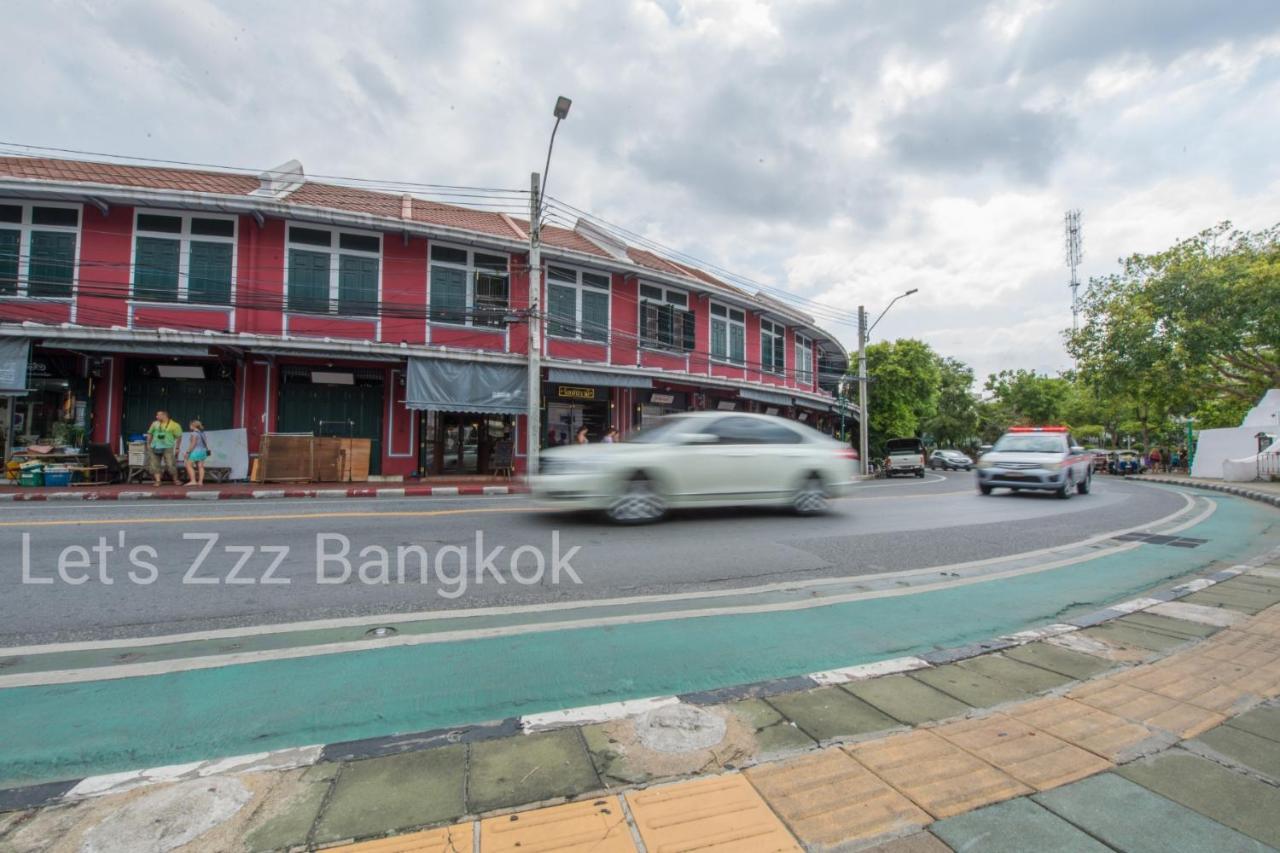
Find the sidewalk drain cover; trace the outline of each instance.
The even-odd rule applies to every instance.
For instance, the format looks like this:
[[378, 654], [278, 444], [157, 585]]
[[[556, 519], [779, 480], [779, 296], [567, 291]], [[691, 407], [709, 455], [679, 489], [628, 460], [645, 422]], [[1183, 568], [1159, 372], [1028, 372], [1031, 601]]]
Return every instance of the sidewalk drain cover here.
[[726, 723], [724, 719], [701, 708], [681, 703], [662, 707], [645, 713], [635, 720], [635, 730], [637, 738], [644, 747], [658, 752], [669, 753], [684, 753], [716, 746], [724, 739], [726, 732]]

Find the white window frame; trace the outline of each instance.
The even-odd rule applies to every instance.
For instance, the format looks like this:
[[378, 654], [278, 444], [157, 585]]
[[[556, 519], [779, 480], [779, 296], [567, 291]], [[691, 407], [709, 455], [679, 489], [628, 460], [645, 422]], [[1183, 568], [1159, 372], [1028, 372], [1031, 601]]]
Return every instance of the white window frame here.
[[812, 385], [814, 378], [814, 343], [812, 339], [805, 335], [796, 332], [795, 339], [795, 357], [794, 367], [796, 380], [805, 384]]
[[[659, 304], [669, 305], [689, 313], [694, 313], [691, 304], [691, 293], [684, 289], [641, 280], [638, 284], [636, 294], [637, 316], [637, 336], [638, 348], [668, 355], [688, 356], [696, 350], [696, 340], [694, 349], [686, 350], [680, 345], [673, 343], [670, 347], [647, 340], [644, 327], [644, 303], [656, 300], [643, 294], [643, 288], [648, 287], [663, 291], [663, 298]], [[683, 304], [669, 300], [672, 295], [684, 297]]]
[[[708, 355], [713, 362], [736, 367], [745, 367], [747, 362], [747, 344], [746, 323], [749, 312], [744, 308], [738, 308], [724, 302], [710, 301], [708, 311], [709, 318], [708, 331]], [[715, 355], [713, 347], [714, 336], [713, 332], [714, 324], [718, 319], [726, 323], [726, 357], [719, 357]], [[742, 334], [743, 349], [742, 360], [733, 360], [731, 344], [732, 338], [730, 332], [733, 326], [740, 327]], [[714, 312], [715, 307], [724, 309], [726, 313], [723, 317], [717, 316]], [[741, 320], [735, 320], [732, 315], [734, 311], [741, 315]]]
[[[543, 268], [543, 278], [547, 291], [546, 303], [548, 307], [548, 311], [546, 315], [547, 335], [553, 339], [578, 341], [606, 346], [612, 341], [612, 277], [610, 273], [576, 267], [572, 265], [548, 262]], [[573, 335], [553, 334], [550, 330], [554, 321], [549, 313], [549, 292], [553, 283], [549, 271], [552, 266], [575, 273], [575, 282], [571, 283], [557, 279], [553, 281], [556, 286], [575, 289], [575, 308], [574, 325], [577, 333]], [[608, 325], [603, 339], [588, 338], [582, 335], [583, 319], [583, 295], [584, 289], [597, 293], [604, 293], [608, 301]], [[605, 277], [609, 284], [604, 287], [588, 284], [583, 281], [583, 273]]]
[[[17, 300], [38, 299], [42, 301], [73, 302], [78, 292], [85, 212], [83, 204], [62, 202], [30, 201], [0, 198], [0, 205], [21, 207], [20, 223], [0, 223], [0, 229], [19, 231], [18, 262], [16, 294], [0, 294], [0, 299]], [[30, 245], [32, 231], [50, 231], [60, 233], [74, 233], [76, 237], [75, 257], [72, 270], [71, 293], [64, 297], [52, 297], [48, 296], [28, 297], [28, 288], [31, 257]], [[69, 209], [77, 210], [77, 226], [37, 225], [32, 224], [34, 207]]]
[[[786, 326], [762, 316], [760, 320], [761, 359], [760, 368], [761, 372], [776, 375], [786, 375]], [[766, 367], [763, 358], [763, 344], [766, 334], [781, 337], [782, 343], [783, 364]]]
[[[211, 309], [233, 309], [236, 302], [239, 224], [239, 216], [233, 215], [145, 208], [137, 208], [134, 215], [133, 234], [130, 249], [130, 299], [137, 304], [170, 306], [193, 304], [188, 302], [189, 286], [190, 246], [192, 241], [228, 244], [232, 246], [229, 302], [225, 305], [202, 303], [193, 303], [197, 307]], [[136, 263], [137, 241], [139, 236], [148, 238], [177, 240], [179, 245], [178, 291], [176, 301], [172, 302], [139, 298], [136, 294]], [[193, 218], [229, 221], [233, 223], [233, 233], [231, 237], [191, 234], [191, 222]], [[163, 216], [182, 219], [180, 233], [142, 231], [139, 226], [139, 218], [143, 215]]]
[[[286, 221], [284, 247], [284, 313], [302, 314], [307, 312], [293, 311], [289, 306], [289, 290], [291, 249], [329, 254], [329, 303], [327, 316], [340, 317], [344, 319], [380, 320], [385, 262], [383, 256], [384, 236], [381, 232], [342, 227], [338, 228], [331, 226], [304, 222]], [[340, 284], [340, 258], [343, 253], [365, 258], [374, 258], [378, 260], [377, 292], [375, 298], [378, 308], [373, 315], [340, 315], [338, 311]], [[292, 243], [289, 238], [290, 230], [294, 227], [330, 233], [329, 247], [305, 243]], [[379, 246], [378, 252], [340, 248], [340, 234], [377, 238]]]
[[[511, 257], [509, 252], [431, 240], [427, 252], [427, 298], [426, 302], [428, 325], [437, 325], [449, 327], [464, 327], [491, 331], [498, 334], [504, 333], [509, 324], [492, 325], [474, 323], [475, 295], [477, 276], [480, 272], [492, 272], [492, 268], [478, 268], [475, 263], [475, 254], [482, 254], [505, 257], [507, 261], [508, 310], [511, 306]], [[431, 268], [437, 265], [466, 272], [466, 314], [465, 321], [461, 323], [437, 320], [431, 317]], [[450, 261], [438, 261], [432, 258], [431, 251], [436, 247], [467, 252], [467, 261], [465, 265]]]

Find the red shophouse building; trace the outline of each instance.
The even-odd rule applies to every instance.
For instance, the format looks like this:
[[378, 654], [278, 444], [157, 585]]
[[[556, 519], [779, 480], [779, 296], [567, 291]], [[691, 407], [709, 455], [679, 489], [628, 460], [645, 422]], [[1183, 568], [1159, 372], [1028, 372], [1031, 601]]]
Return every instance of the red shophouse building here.
[[[10, 445], [46, 436], [54, 421], [81, 427], [92, 441], [120, 447], [127, 436], [144, 431], [155, 409], [166, 408], [181, 422], [200, 417], [207, 429], [245, 428], [252, 453], [265, 432], [310, 432], [372, 439], [374, 474], [408, 476], [485, 473], [503, 436], [514, 439], [516, 471], [523, 468], [528, 288], [528, 222], [507, 215], [389, 193], [307, 180], [296, 161], [257, 176], [238, 173], [21, 157], [0, 159], [0, 344], [27, 347], [27, 376], [0, 378], [0, 421]], [[541, 436], [559, 443], [584, 424], [595, 441], [611, 425], [625, 435], [657, 415], [693, 409], [737, 409], [782, 414], [831, 432], [840, 418], [833, 390], [848, 361], [840, 342], [792, 306], [631, 245], [583, 219], [573, 229], [543, 226], [543, 388]]]

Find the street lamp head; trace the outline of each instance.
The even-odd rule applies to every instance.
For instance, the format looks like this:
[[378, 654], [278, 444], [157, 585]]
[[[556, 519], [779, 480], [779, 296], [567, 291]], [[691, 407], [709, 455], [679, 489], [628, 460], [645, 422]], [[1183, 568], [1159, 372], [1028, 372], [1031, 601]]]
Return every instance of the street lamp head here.
[[559, 96], [556, 101], [553, 113], [554, 117], [560, 120], [567, 118], [572, 102], [569, 98], [563, 96]]
[[905, 292], [904, 296], [909, 296], [914, 294], [918, 292], [918, 288], [914, 288]]

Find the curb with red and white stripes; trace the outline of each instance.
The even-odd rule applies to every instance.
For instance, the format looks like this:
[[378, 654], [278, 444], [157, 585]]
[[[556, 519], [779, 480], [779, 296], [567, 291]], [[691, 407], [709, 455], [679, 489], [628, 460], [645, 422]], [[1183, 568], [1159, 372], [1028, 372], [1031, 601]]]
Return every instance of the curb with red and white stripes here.
[[195, 490], [173, 486], [147, 490], [97, 491], [91, 489], [33, 493], [14, 490], [0, 493], [0, 502], [83, 501], [119, 501], [169, 499], [180, 500], [220, 500], [306, 498], [394, 498], [419, 497], [499, 496], [528, 493], [527, 487], [520, 484], [507, 485], [411, 486], [391, 488], [367, 487], [332, 488], [297, 488], [238, 490]]

